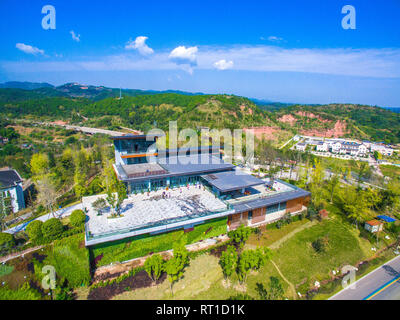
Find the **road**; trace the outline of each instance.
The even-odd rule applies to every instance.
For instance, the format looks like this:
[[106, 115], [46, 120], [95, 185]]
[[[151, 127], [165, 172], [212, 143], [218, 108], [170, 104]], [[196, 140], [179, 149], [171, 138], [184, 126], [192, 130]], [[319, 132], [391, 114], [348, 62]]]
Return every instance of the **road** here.
[[59, 218], [63, 218], [68, 216], [76, 209], [82, 209], [82, 205], [83, 204], [79, 203], [74, 205], [60, 209], [54, 212], [54, 215], [48, 214], [43, 215], [37, 218], [27, 222], [25, 222], [14, 227], [8, 229], [3, 232], [7, 233], [14, 234], [20, 231], [21, 231], [25, 230], [27, 225], [31, 222], [35, 220], [39, 220], [43, 222], [44, 222], [49, 219], [55, 217]]
[[329, 300], [400, 300], [400, 257], [399, 255], [382, 266], [376, 269], [330, 298]]

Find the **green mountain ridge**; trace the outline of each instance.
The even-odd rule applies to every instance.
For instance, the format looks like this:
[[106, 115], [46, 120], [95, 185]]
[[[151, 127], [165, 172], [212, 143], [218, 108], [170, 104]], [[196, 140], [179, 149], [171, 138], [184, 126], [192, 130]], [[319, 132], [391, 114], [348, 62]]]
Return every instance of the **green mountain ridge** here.
[[[103, 87], [85, 86], [77, 84], [66, 84], [55, 89], [47, 87], [32, 90], [14, 89], [0, 89], [0, 110], [2, 117], [13, 118], [25, 118], [48, 120], [62, 120], [81, 125], [114, 129], [128, 127], [146, 132], [155, 127], [167, 130], [169, 121], [178, 121], [179, 128], [197, 128], [201, 126], [231, 129], [258, 126], [272, 127], [276, 130], [297, 133], [309, 132], [328, 136], [333, 132], [339, 136], [395, 143], [400, 143], [400, 114], [379, 107], [349, 104], [309, 105], [292, 105], [264, 107], [247, 98], [233, 95], [219, 94], [194, 94], [145, 92], [138, 90], [122, 91], [122, 99], [119, 99], [119, 89], [112, 89]], [[81, 91], [86, 91], [87, 95], [81, 95]]]

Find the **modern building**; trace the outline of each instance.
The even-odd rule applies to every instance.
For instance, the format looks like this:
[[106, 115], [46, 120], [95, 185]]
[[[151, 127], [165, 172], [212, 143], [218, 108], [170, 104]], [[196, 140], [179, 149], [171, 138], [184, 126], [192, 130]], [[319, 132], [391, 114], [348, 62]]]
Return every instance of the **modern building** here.
[[15, 213], [20, 210], [25, 208], [25, 204], [22, 184], [23, 180], [22, 179], [16, 170], [10, 169], [0, 169], [0, 191], [1, 195], [0, 200], [3, 204], [7, 211]]
[[329, 151], [329, 147], [328, 143], [321, 141], [317, 143], [316, 150], [320, 152], [327, 152]]
[[387, 156], [391, 156], [393, 153], [393, 149], [390, 147], [382, 143], [372, 143], [370, 149], [373, 154], [376, 151], [383, 155]]
[[86, 246], [147, 234], [155, 234], [178, 229], [190, 229], [194, 226], [218, 218], [227, 218], [227, 230], [235, 229], [241, 224], [252, 226], [276, 221], [286, 214], [295, 215], [305, 210], [310, 198], [310, 193], [280, 180], [259, 179], [222, 160], [222, 154], [218, 148], [213, 147], [159, 150], [156, 145], [157, 136], [139, 136], [128, 135], [113, 137], [115, 149], [115, 162], [114, 167], [117, 178], [125, 183], [129, 195], [122, 205], [120, 217], [110, 219], [106, 214], [99, 215], [92, 206], [93, 202], [104, 195], [85, 197], [83, 203], [89, 217], [86, 227]]
[[299, 142], [301, 143], [297, 143], [295, 146], [296, 150], [298, 150], [304, 152], [305, 152], [307, 144], [305, 143]]

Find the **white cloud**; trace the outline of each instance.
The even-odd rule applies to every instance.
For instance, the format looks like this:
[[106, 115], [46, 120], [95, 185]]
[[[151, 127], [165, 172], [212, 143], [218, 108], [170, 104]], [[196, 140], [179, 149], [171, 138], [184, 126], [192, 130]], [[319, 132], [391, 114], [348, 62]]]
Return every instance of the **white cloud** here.
[[28, 54], [34, 54], [32, 55], [40, 54], [44, 55], [44, 50], [39, 49], [39, 48], [24, 44], [25, 43], [17, 43], [16, 46], [16, 48]]
[[77, 42], [80, 42], [80, 34], [77, 35], [72, 29], [70, 32], [70, 33], [72, 37], [73, 40]]
[[268, 39], [269, 41], [274, 42], [280, 42], [284, 40], [283, 38], [275, 36], [269, 36]]
[[287, 49], [274, 46], [248, 46], [242, 45], [225, 47], [207, 46], [187, 48], [183, 47], [176, 48], [171, 51], [162, 51], [145, 58], [127, 53], [126, 54], [80, 58], [65, 60], [56, 59], [44, 62], [12, 61], [0, 61], [0, 67], [7, 72], [53, 72], [72, 70], [76, 71], [83, 70], [95, 71], [128, 70], [177, 70], [182, 69], [193, 73], [192, 66], [196, 65], [196, 69], [210, 70], [216, 68], [215, 63], [222, 60], [234, 62], [234, 70], [239, 71], [266, 72], [296, 72], [348, 76], [382, 78], [400, 78], [400, 48], [360, 49], [343, 48], [339, 49]]
[[131, 39], [129, 40], [125, 46], [125, 49], [128, 50], [138, 50], [140, 54], [145, 55], [149, 55], [154, 53], [154, 50], [151, 48], [145, 43], [148, 38], [149, 37], [142, 36], [138, 36], [134, 41]]
[[216, 69], [220, 70], [224, 70], [232, 68], [234, 64], [232, 60], [228, 61], [224, 60], [226, 59], [221, 59], [213, 64]]
[[196, 66], [197, 64], [197, 60], [196, 53], [198, 52], [198, 48], [196, 46], [187, 48], [184, 46], [179, 46], [172, 50], [170, 54], [169, 55], [169, 59], [177, 64], [187, 64], [191, 66]]

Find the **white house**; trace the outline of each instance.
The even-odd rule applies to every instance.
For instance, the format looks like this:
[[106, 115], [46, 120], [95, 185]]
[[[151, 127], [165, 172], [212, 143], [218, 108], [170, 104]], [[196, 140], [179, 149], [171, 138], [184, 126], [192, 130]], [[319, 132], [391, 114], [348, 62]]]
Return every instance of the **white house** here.
[[371, 151], [372, 153], [376, 151], [383, 155], [390, 156], [393, 154], [393, 150], [392, 148], [387, 146], [383, 144], [371, 144]]
[[342, 145], [341, 142], [337, 141], [333, 143], [332, 142], [331, 148], [331, 152], [334, 153], [340, 153]]
[[295, 147], [296, 149], [297, 150], [305, 152], [306, 148], [307, 145], [304, 143], [297, 143]]
[[0, 191], [1, 195], [0, 199], [7, 207], [8, 203], [11, 211], [15, 213], [20, 210], [25, 208], [25, 204], [22, 185], [23, 181], [19, 174], [15, 170], [11, 169], [0, 169]]
[[328, 143], [320, 141], [319, 143], [318, 141], [317, 148], [316, 146], [317, 151], [322, 152], [327, 152], [329, 150], [329, 146]]
[[359, 147], [358, 152], [359, 150], [359, 155], [361, 156], [365, 156], [367, 154], [368, 150], [367, 146], [363, 144], [362, 143]]

